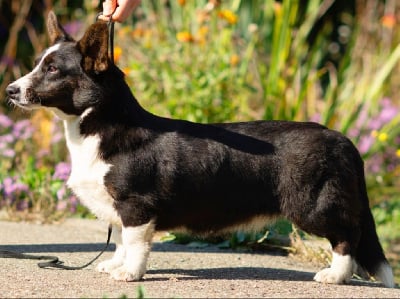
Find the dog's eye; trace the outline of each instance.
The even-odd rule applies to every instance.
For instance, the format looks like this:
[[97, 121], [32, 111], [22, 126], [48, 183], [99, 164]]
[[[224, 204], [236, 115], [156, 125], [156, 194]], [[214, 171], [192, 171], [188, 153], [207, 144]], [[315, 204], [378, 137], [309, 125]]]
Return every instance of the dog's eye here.
[[49, 65], [47, 69], [47, 72], [50, 73], [56, 73], [58, 70], [58, 68], [53, 65]]

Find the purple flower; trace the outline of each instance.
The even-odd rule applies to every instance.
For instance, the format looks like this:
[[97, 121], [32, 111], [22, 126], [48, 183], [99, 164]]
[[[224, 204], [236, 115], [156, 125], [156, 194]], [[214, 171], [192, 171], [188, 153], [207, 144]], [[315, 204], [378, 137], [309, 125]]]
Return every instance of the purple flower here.
[[57, 199], [60, 201], [64, 199], [66, 194], [66, 190], [64, 186], [63, 188], [59, 189], [56, 194], [57, 194]]
[[312, 122], [315, 122], [320, 123], [321, 121], [321, 115], [318, 113], [315, 114], [308, 119]]
[[69, 176], [71, 171], [71, 167], [69, 163], [63, 162], [59, 162], [55, 167], [55, 172], [53, 175], [53, 179], [67, 180]]
[[380, 155], [373, 155], [368, 159], [366, 164], [366, 168], [369, 173], [375, 173], [375, 174], [380, 172], [383, 162], [383, 157]]
[[61, 139], [62, 141], [63, 137], [63, 133], [61, 132], [56, 132], [54, 133], [56, 134], [52, 135], [51, 142], [53, 144], [60, 142]]
[[27, 139], [31, 137], [33, 132], [33, 129], [29, 120], [22, 120], [15, 123], [15, 124], [13, 128], [13, 132], [12, 132], [16, 139]]
[[361, 137], [359, 142], [358, 147], [360, 153], [363, 154], [367, 153], [373, 144], [374, 140], [373, 136], [369, 135], [366, 135]]
[[10, 128], [8, 127], [12, 126], [13, 122], [10, 118], [5, 115], [1, 114], [0, 117], [0, 127], [6, 128]]
[[15, 137], [11, 134], [6, 134], [1, 136], [0, 137], [0, 143], [13, 143], [15, 141]]
[[380, 114], [380, 118], [381, 122], [385, 124], [390, 122], [399, 112], [399, 109], [396, 107], [392, 105], [391, 105], [383, 108]]
[[61, 211], [67, 210], [66, 209], [68, 205], [67, 201], [65, 200], [61, 200], [63, 201], [59, 201], [56, 206], [56, 210]]
[[27, 185], [23, 183], [15, 181], [17, 180], [15, 179], [10, 177], [6, 177], [3, 181], [2, 187], [5, 197], [10, 197], [15, 198], [19, 195], [23, 193], [28, 193], [29, 189]]
[[16, 205], [16, 207], [18, 211], [22, 211], [28, 209], [29, 207], [29, 200], [27, 199], [22, 199], [24, 200], [19, 200]]
[[69, 200], [70, 206], [70, 211], [71, 213], [75, 213], [77, 209], [79, 201], [78, 200], [76, 196], [72, 195]]
[[73, 36], [75, 36], [79, 33], [82, 28], [83, 23], [80, 21], [72, 21], [72, 22], [65, 24], [64, 27], [66, 31], [66, 32]]
[[386, 98], [381, 101], [381, 110], [377, 116], [371, 120], [371, 121], [368, 126], [369, 129], [374, 130], [378, 130], [384, 125], [390, 122], [400, 111], [398, 107], [394, 106], [392, 102], [388, 99]]
[[5, 149], [1, 151], [1, 155], [8, 158], [13, 158], [15, 155], [16, 154], [14, 150], [12, 149]]
[[1, 156], [12, 157], [15, 155], [11, 153], [9, 149], [10, 145], [15, 141], [14, 136], [10, 134], [8, 134], [0, 136], [0, 154]]

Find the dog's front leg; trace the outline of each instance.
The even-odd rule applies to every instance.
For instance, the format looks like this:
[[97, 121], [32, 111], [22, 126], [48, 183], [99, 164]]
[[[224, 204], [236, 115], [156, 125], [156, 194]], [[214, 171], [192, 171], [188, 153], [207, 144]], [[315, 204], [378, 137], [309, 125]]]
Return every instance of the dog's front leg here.
[[131, 226], [122, 226], [122, 243], [124, 256], [123, 264], [119, 267], [111, 271], [111, 275], [115, 280], [130, 281], [136, 281], [141, 279], [145, 273], [147, 260], [151, 249], [151, 243], [154, 230], [154, 221], [149, 221], [151, 222], [142, 225], [133, 227]]
[[119, 226], [114, 226], [113, 224], [113, 230], [112, 239], [116, 244], [116, 250], [112, 258], [108, 260], [106, 260], [102, 262], [97, 265], [96, 270], [100, 272], [111, 273], [111, 271], [123, 265], [126, 253], [125, 252], [125, 248], [122, 244], [121, 231], [121, 227]]

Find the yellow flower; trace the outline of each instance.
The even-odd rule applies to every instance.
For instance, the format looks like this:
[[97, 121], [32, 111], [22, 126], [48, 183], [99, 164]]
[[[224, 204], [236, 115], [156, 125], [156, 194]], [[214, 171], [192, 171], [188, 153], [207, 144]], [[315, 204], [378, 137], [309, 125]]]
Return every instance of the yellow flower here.
[[380, 133], [378, 136], [378, 140], [381, 142], [383, 142], [387, 141], [388, 137], [388, 134], [383, 132], [384, 133]]
[[218, 12], [218, 16], [223, 19], [227, 21], [228, 23], [232, 25], [237, 23], [238, 17], [238, 16], [231, 11], [229, 10], [221, 10]]
[[43, 110], [39, 110], [33, 115], [32, 120], [33, 126], [39, 130], [35, 130], [33, 138], [34, 138], [35, 142], [39, 145], [40, 149], [46, 150], [50, 150], [49, 149], [51, 145], [51, 141], [53, 126], [51, 118], [51, 116]]
[[396, 154], [396, 156], [400, 158], [400, 149], [397, 149]]
[[117, 62], [118, 62], [122, 54], [122, 48], [117, 46], [114, 49], [114, 61]]
[[184, 31], [180, 32], [179, 31], [176, 35], [177, 40], [181, 42], [192, 42], [194, 41], [194, 37], [193, 36], [190, 32]]
[[209, 30], [208, 26], [201, 26], [197, 32], [196, 37], [196, 42], [198, 42], [200, 44], [205, 44], [206, 42], [207, 37]]

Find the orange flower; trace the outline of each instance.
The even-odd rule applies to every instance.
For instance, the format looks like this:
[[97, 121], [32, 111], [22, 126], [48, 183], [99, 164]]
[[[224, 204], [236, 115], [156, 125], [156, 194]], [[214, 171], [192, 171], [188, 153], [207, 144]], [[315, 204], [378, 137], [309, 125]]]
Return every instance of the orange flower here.
[[186, 4], [186, 0], [178, 0], [178, 4], [182, 6], [184, 6]]
[[230, 64], [231, 66], [235, 66], [240, 62], [240, 58], [237, 54], [233, 54], [232, 56], [231, 54], [230, 60]]
[[387, 14], [382, 17], [381, 22], [383, 26], [390, 29], [394, 27], [396, 23], [396, 17], [392, 14]]
[[137, 28], [134, 28], [131, 34], [133, 38], [140, 38], [144, 37], [146, 33], [145, 29], [144, 29], [140, 27], [135, 27]]
[[192, 42], [194, 41], [194, 37], [193, 36], [190, 32], [184, 31], [180, 32], [179, 31], [176, 35], [177, 40], [181, 42]]
[[123, 69], [122, 67], [122, 71], [126, 77], [127, 76], [130, 74], [131, 70], [129, 67], [124, 67]]
[[201, 26], [197, 32], [196, 37], [196, 42], [198, 42], [200, 44], [205, 44], [207, 39], [207, 37], [209, 30], [208, 26]]
[[122, 54], [122, 48], [117, 46], [114, 49], [114, 61], [117, 62], [118, 62]]
[[226, 20], [229, 24], [233, 25], [237, 23], [238, 17], [238, 16], [231, 11], [229, 10], [221, 10], [218, 12], [218, 16], [222, 19]]
[[205, 10], [200, 10], [196, 12], [197, 22], [200, 24], [202, 24], [208, 21], [209, 21], [210, 17], [210, 15], [209, 11]]

